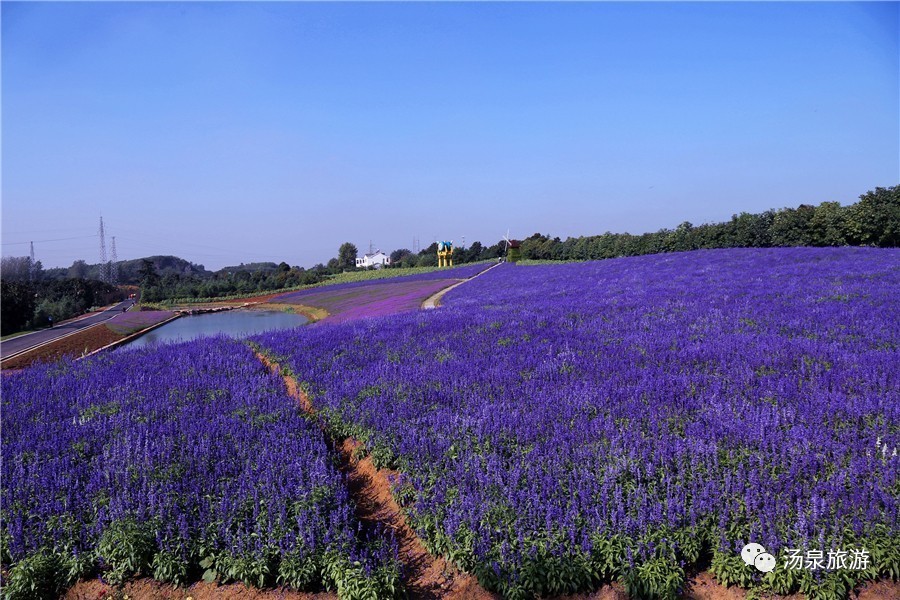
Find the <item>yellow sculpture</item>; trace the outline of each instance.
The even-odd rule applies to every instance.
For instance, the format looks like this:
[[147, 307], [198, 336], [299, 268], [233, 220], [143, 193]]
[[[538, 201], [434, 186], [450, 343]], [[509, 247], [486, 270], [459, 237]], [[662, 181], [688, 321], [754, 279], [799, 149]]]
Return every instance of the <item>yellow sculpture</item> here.
[[452, 253], [453, 250], [452, 241], [442, 241], [438, 243], [437, 251], [439, 267], [453, 266]]

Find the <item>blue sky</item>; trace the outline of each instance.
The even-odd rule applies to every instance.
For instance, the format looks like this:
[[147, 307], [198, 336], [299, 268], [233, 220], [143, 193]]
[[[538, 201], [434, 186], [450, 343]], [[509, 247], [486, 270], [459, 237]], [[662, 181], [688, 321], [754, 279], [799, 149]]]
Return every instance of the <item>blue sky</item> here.
[[495, 242], [508, 230], [520, 239], [538, 231], [563, 238], [607, 231], [640, 233], [680, 224], [727, 220], [734, 213], [826, 201], [853, 202], [866, 190], [900, 183], [900, 20], [897, 3], [2, 3], [2, 254], [26, 255], [30, 239], [44, 266], [68, 266], [77, 258], [98, 262], [97, 224], [101, 213], [121, 259], [172, 253], [211, 268], [262, 259], [308, 266], [335, 256], [342, 241], [389, 250], [442, 239]]

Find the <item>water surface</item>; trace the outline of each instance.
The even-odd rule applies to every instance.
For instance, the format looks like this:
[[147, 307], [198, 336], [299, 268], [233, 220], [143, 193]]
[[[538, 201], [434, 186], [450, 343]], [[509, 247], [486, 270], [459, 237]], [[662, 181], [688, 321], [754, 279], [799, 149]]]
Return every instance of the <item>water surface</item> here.
[[151, 331], [122, 346], [124, 348], [134, 348], [154, 345], [163, 342], [187, 341], [197, 338], [222, 334], [235, 338], [244, 337], [264, 331], [293, 328], [307, 323], [308, 319], [304, 316], [296, 313], [275, 311], [239, 310], [227, 311], [188, 316], [184, 316]]

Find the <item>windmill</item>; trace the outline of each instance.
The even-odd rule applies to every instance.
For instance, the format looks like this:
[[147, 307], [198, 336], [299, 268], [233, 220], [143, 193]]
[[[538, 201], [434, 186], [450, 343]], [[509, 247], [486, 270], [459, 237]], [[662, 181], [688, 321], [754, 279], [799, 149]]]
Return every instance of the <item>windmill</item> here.
[[516, 240], [511, 240], [509, 237], [509, 228], [506, 234], [503, 238], [505, 242], [504, 252], [504, 256], [501, 261], [516, 263], [520, 258], [519, 249], [519, 242]]

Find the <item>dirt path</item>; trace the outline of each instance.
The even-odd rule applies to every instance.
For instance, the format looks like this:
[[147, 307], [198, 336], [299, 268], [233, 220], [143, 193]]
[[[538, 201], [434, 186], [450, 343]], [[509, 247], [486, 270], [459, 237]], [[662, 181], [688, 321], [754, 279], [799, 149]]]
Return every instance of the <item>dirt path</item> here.
[[[347, 475], [349, 490], [355, 504], [357, 517], [364, 522], [379, 523], [393, 531], [398, 543], [400, 559], [403, 564], [405, 576], [404, 583], [410, 598], [430, 600], [434, 599], [457, 600], [482, 600], [495, 599], [500, 597], [483, 589], [474, 577], [460, 571], [441, 557], [435, 557], [428, 552], [422, 541], [408, 524], [402, 511], [392, 496], [390, 479], [398, 473], [385, 469], [376, 469], [370, 456], [361, 459], [355, 458], [355, 452], [362, 444], [356, 440], [348, 438], [336, 444], [336, 449], [340, 457], [342, 469]], [[314, 415], [315, 411], [308, 397], [293, 377], [283, 376], [284, 381], [290, 396], [296, 399], [304, 411]], [[274, 374], [280, 374], [280, 366], [257, 352], [258, 357]]]
[[62, 600], [122, 600], [126, 597], [133, 600], [338, 600], [337, 594], [331, 592], [309, 593], [280, 588], [263, 590], [248, 587], [240, 583], [224, 584], [198, 582], [187, 587], [178, 587], [143, 577], [125, 583], [120, 587], [108, 585], [97, 579], [79, 582], [65, 593]]
[[447, 293], [453, 289], [475, 278], [484, 274], [498, 266], [502, 263], [498, 263], [468, 278], [454, 284], [439, 291], [423, 301], [422, 306], [423, 309], [433, 309], [438, 308], [440, 299]]

